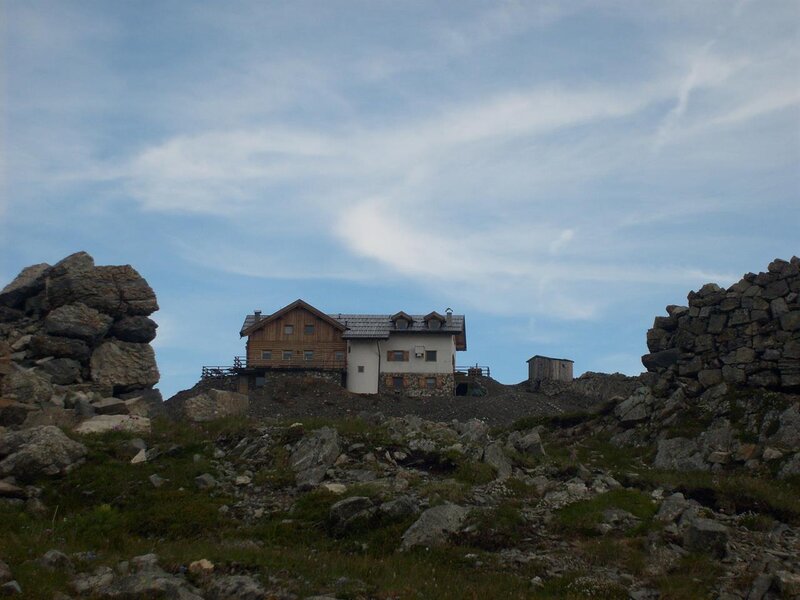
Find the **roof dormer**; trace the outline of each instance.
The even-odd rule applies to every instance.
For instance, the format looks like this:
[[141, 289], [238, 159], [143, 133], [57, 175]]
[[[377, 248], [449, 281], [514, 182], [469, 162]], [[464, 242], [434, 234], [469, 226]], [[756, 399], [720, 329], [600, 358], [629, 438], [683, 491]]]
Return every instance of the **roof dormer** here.
[[405, 330], [410, 328], [413, 322], [413, 318], [405, 312], [401, 311], [391, 316], [390, 320], [391, 320], [393, 324], [395, 329], [401, 330]]
[[430, 330], [439, 330], [446, 321], [445, 317], [435, 311], [433, 311], [425, 316], [424, 320], [426, 328]]

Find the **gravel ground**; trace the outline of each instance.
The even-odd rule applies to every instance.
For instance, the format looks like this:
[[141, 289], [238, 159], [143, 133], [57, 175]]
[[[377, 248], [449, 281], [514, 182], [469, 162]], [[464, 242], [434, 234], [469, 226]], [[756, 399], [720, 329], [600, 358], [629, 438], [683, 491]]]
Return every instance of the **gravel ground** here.
[[[464, 420], [478, 418], [492, 425], [508, 425], [523, 417], [552, 415], [587, 410], [603, 401], [591, 398], [578, 391], [550, 395], [527, 391], [525, 383], [506, 385], [489, 378], [482, 378], [481, 382], [488, 395], [480, 397], [465, 397], [449, 396], [422, 398], [410, 398], [399, 394], [367, 396], [353, 394], [332, 383], [309, 377], [299, 377], [279, 384], [250, 392], [251, 416], [257, 418], [298, 419], [312, 417], [335, 418], [354, 417], [363, 412], [375, 413], [379, 412], [387, 416], [417, 415], [427, 420], [439, 421]], [[181, 391], [168, 401], [188, 397], [210, 388], [235, 389], [235, 382], [223, 380], [207, 380], [200, 382], [190, 390]]]

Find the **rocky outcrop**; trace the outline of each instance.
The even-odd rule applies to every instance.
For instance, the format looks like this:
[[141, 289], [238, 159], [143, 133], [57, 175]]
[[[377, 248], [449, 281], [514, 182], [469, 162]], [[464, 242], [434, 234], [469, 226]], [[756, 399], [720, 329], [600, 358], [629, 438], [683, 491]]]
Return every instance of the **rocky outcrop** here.
[[653, 386], [658, 395], [665, 395], [680, 387], [691, 398], [723, 382], [734, 385], [785, 390], [800, 390], [800, 258], [794, 257], [789, 261], [777, 259], [769, 264], [767, 272], [745, 275], [742, 280], [726, 289], [710, 282], [688, 296], [688, 306], [667, 306], [668, 316], [656, 317], [653, 327], [647, 334], [648, 354], [642, 358], [643, 365], [656, 377]]
[[221, 418], [246, 416], [250, 405], [249, 396], [232, 391], [215, 389], [210, 389], [190, 396], [171, 399], [166, 405], [175, 418], [182, 418], [194, 422], [204, 422]]
[[290, 466], [296, 474], [296, 481], [299, 489], [309, 489], [319, 484], [325, 476], [326, 472], [340, 454], [339, 436], [335, 429], [324, 427], [309, 434], [299, 441], [293, 450], [290, 460]]
[[55, 265], [40, 264], [26, 268], [0, 292], [0, 425], [22, 427], [44, 420], [65, 425], [76, 419], [90, 417], [112, 398], [137, 396], [154, 405], [161, 403], [160, 393], [153, 389], [159, 378], [154, 352], [149, 343], [155, 336], [156, 324], [147, 316], [158, 309], [155, 294], [145, 280], [130, 266], [96, 266], [92, 257], [83, 251], [67, 257]]
[[65, 474], [74, 468], [87, 455], [87, 448], [82, 444], [69, 439], [61, 430], [53, 426], [44, 426], [10, 433], [0, 436], [0, 476], [13, 476], [23, 481], [33, 480], [42, 475], [52, 476]]
[[431, 508], [422, 513], [417, 521], [409, 527], [403, 535], [400, 549], [406, 550], [416, 546], [423, 546], [428, 547], [446, 544], [449, 536], [457, 532], [461, 528], [470, 512], [468, 508], [449, 503]]

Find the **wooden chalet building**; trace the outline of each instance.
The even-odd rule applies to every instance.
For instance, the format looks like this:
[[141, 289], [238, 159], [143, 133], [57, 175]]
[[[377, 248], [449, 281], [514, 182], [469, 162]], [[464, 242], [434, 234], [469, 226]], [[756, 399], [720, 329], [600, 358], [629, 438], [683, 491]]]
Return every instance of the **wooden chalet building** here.
[[302, 300], [298, 300], [269, 315], [263, 316], [258, 311], [246, 317], [240, 332], [240, 337], [246, 337], [246, 356], [237, 363], [237, 370], [250, 387], [263, 385], [268, 378], [287, 372], [298, 371], [323, 377], [336, 382], [356, 393], [369, 394], [393, 390], [410, 395], [421, 396], [454, 392], [455, 353], [466, 348], [465, 318], [448, 310], [444, 316], [434, 311], [425, 315], [411, 315], [401, 311], [393, 315], [325, 314]]

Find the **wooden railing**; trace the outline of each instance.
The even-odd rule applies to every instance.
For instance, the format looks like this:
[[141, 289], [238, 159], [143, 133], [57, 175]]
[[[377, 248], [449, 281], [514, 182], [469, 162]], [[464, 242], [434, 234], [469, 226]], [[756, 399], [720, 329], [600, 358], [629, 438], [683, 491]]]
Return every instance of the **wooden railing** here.
[[305, 360], [301, 357], [288, 360], [256, 360], [248, 361], [246, 356], [235, 356], [232, 366], [203, 366], [201, 375], [202, 379], [228, 377], [236, 375], [247, 369], [260, 368], [272, 370], [292, 370], [296, 371], [309, 370], [346, 370], [346, 360]]
[[490, 377], [490, 366], [481, 366], [477, 364], [473, 366], [456, 366], [454, 370], [457, 373], [461, 373], [465, 374], [469, 376], [477, 376]]

